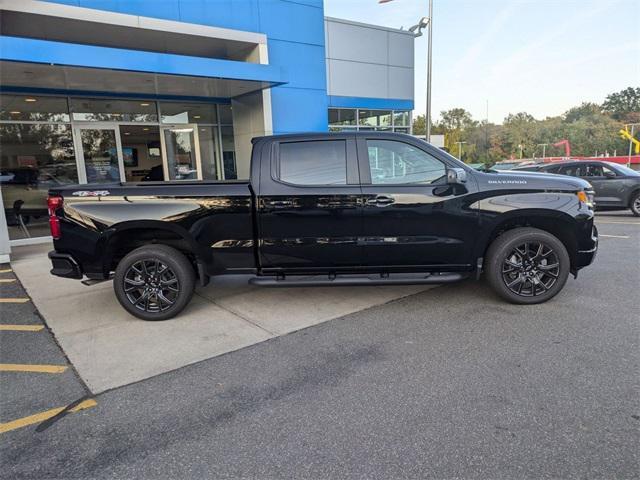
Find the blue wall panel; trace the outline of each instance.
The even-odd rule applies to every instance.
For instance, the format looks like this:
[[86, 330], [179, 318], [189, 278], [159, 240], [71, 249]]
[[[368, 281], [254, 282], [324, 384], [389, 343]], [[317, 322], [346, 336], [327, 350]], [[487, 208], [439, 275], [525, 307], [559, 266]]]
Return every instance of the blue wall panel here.
[[284, 88], [276, 87], [271, 90], [274, 134], [305, 132], [326, 131], [328, 127], [328, 104], [326, 91], [306, 89]]
[[179, 20], [183, 22], [209, 25], [232, 29], [256, 32], [260, 32], [258, 9], [258, 0], [178, 0], [180, 16]]
[[283, 82], [281, 68], [276, 66], [226, 60], [131, 50], [124, 56], [121, 49], [49, 41], [17, 37], [1, 36], [0, 41], [0, 59], [12, 61], [56, 64], [61, 65], [165, 74], [223, 78], [278, 84]]
[[314, 7], [284, 0], [259, 0], [259, 11], [261, 32], [266, 34], [270, 39], [274, 39], [318, 45], [324, 45], [324, 12], [323, 8]]
[[271, 40], [268, 45], [269, 59], [270, 64], [282, 66], [283, 71], [283, 75], [287, 80], [286, 87], [320, 89], [326, 89], [325, 51], [323, 46], [303, 44], [283, 41], [279, 40]]
[[355, 108], [378, 109], [410, 110], [414, 109], [414, 100], [398, 99], [372, 98], [366, 97], [329, 96], [329, 107], [344, 108]]

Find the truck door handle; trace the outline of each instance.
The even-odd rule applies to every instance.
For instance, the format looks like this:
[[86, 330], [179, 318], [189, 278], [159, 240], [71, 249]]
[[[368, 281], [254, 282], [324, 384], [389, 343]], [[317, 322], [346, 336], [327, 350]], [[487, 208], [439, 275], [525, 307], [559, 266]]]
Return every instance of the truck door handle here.
[[396, 200], [392, 197], [384, 195], [377, 195], [375, 198], [367, 200], [367, 204], [373, 206], [382, 207], [393, 204]]
[[275, 208], [281, 208], [293, 206], [293, 201], [289, 200], [273, 200], [275, 201], [271, 201], [267, 202], [268, 205]]

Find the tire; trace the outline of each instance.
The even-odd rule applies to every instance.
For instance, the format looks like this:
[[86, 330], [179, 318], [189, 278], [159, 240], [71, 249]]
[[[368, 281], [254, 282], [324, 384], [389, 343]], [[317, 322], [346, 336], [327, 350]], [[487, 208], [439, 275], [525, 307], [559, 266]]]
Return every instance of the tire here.
[[570, 258], [564, 245], [557, 237], [543, 230], [526, 227], [508, 231], [496, 238], [489, 248], [485, 258], [485, 268], [488, 281], [496, 293], [508, 302], [518, 304], [536, 304], [545, 302], [553, 297], [561, 291], [565, 284], [570, 270]]
[[189, 260], [177, 250], [168, 246], [155, 244], [137, 248], [124, 257], [117, 266], [114, 278], [114, 290], [117, 298], [123, 308], [133, 315], [143, 320], [154, 321], [166, 320], [174, 317], [183, 310], [192, 298], [195, 287], [195, 272]]
[[640, 192], [636, 192], [632, 197], [630, 203], [630, 209], [633, 214], [640, 217]]

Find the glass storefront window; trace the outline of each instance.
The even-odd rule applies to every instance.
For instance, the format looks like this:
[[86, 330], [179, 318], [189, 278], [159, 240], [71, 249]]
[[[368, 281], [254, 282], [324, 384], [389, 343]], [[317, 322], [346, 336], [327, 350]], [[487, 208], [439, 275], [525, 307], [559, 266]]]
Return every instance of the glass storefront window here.
[[380, 131], [394, 131], [404, 133], [409, 133], [410, 129], [410, 111], [404, 111], [382, 110], [334, 108], [328, 109], [329, 131], [369, 131], [373, 130]]
[[13, 121], [40, 121], [69, 122], [70, 119], [68, 111], [67, 99], [63, 97], [54, 97], [23, 95], [0, 95], [0, 120]]
[[80, 98], [72, 98], [69, 103], [74, 121], [101, 121], [105, 122], [109, 121], [122, 122], [158, 122], [158, 117], [156, 103], [152, 101], [131, 100], [94, 99]]
[[218, 150], [216, 138], [217, 137], [216, 133], [217, 127], [206, 126], [208, 127], [199, 127], [198, 131], [202, 170], [202, 178], [205, 180], [219, 180], [218, 167], [217, 158], [218, 160]]
[[46, 201], [48, 190], [57, 186], [77, 183], [78, 179], [71, 128], [67, 125], [43, 124], [1, 124], [0, 129], [0, 180], [3, 203], [7, 220], [10, 240], [50, 235], [48, 221]]
[[357, 124], [356, 109], [329, 109], [329, 125], [336, 126], [345, 126], [349, 125], [354, 126]]
[[192, 123], [213, 124], [217, 123], [216, 104], [208, 104], [161, 102], [160, 107], [162, 118], [162, 123], [169, 124], [187, 124]]
[[391, 126], [391, 111], [377, 110], [359, 110], [359, 124], [362, 126], [383, 127], [387, 126]]
[[408, 127], [409, 125], [409, 112], [407, 111], [395, 111], [393, 115], [394, 119], [394, 126], [401, 126]]

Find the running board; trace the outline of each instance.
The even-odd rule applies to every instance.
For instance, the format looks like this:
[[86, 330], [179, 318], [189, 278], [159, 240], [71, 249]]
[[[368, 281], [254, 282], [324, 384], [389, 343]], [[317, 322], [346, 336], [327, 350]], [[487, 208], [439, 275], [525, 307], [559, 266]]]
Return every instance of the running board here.
[[304, 287], [311, 286], [315, 287], [324, 286], [358, 286], [403, 285], [438, 284], [451, 283], [466, 279], [469, 275], [466, 273], [445, 273], [443, 274], [422, 274], [414, 276], [397, 274], [383, 275], [359, 276], [351, 276], [347, 275], [331, 277], [322, 277], [316, 276], [293, 279], [285, 277], [255, 277], [250, 279], [249, 283], [253, 285], [269, 287]]

